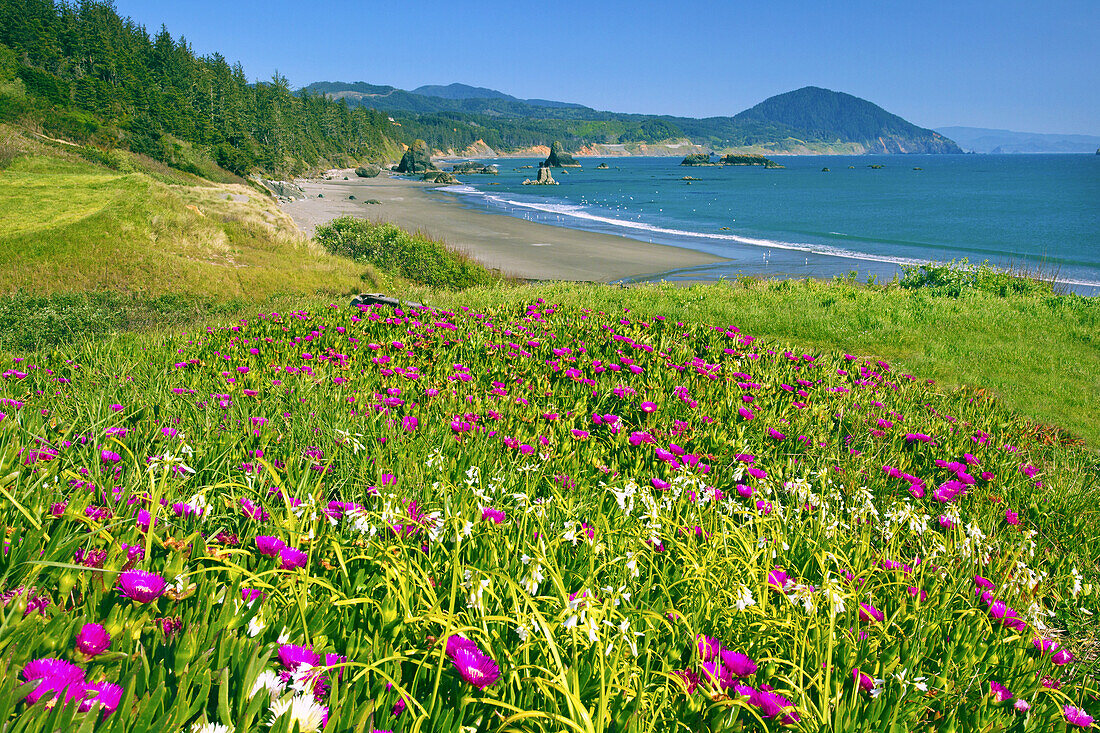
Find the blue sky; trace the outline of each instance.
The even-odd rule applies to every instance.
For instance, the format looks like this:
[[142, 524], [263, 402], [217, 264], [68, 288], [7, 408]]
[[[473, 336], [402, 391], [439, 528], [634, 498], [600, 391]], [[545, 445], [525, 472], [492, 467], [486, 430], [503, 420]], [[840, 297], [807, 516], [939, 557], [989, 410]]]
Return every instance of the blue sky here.
[[243, 64], [250, 79], [269, 78], [277, 68], [295, 87], [322, 80], [365, 81], [409, 89], [423, 84], [459, 82], [494, 88], [517, 96], [556, 99], [613, 111], [702, 116], [734, 114], [774, 94], [812, 84], [861, 96], [922, 126], [966, 125], [1038, 132], [1100, 134], [1100, 0], [1064, 0], [984, 2], [928, 0], [720, 2], [627, 0], [538, 2], [486, 0], [482, 2], [373, 0], [191, 0], [187, 1], [116, 0], [117, 9], [155, 32], [163, 22], [175, 38], [184, 35], [200, 55], [216, 51]]

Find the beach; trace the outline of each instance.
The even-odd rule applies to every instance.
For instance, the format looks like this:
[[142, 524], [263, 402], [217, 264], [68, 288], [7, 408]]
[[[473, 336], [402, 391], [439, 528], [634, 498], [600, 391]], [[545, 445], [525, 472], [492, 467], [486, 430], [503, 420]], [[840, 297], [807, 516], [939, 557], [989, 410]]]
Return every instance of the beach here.
[[610, 281], [660, 273], [676, 269], [724, 262], [724, 258], [683, 248], [645, 242], [615, 235], [559, 227], [508, 216], [472, 210], [450, 196], [432, 195], [429, 190], [439, 186], [389, 175], [385, 170], [376, 178], [357, 178], [353, 171], [342, 171], [335, 178], [298, 181], [308, 198], [281, 203], [281, 207], [307, 235], [312, 235], [317, 226], [344, 215], [392, 223], [410, 231], [420, 231], [473, 258], [488, 267], [514, 277], [533, 280]]

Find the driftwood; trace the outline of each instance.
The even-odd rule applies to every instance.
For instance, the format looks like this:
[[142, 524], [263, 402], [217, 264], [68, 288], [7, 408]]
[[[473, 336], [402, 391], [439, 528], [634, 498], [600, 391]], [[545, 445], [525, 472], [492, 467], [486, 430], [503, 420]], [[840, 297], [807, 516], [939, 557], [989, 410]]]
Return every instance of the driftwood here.
[[393, 307], [414, 308], [421, 308], [426, 307], [419, 303], [410, 301], [405, 301], [379, 293], [364, 293], [358, 295], [351, 300], [351, 305], [355, 307], [367, 307], [377, 305], [384, 305]]

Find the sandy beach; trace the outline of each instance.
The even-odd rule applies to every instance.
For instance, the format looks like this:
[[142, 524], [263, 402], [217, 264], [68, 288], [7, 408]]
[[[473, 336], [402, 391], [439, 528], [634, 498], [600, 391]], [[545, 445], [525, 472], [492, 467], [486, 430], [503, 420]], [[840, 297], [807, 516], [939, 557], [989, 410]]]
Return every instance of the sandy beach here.
[[280, 204], [302, 230], [311, 235], [317, 226], [344, 215], [391, 222], [411, 231], [419, 230], [471, 256], [488, 267], [519, 278], [546, 280], [609, 281], [724, 261], [717, 257], [687, 249], [653, 244], [624, 237], [574, 230], [510, 217], [470, 210], [447, 196], [431, 196], [426, 190], [436, 185], [394, 177], [385, 172], [373, 179], [358, 178], [349, 170], [348, 179], [322, 180], [298, 181], [309, 198]]

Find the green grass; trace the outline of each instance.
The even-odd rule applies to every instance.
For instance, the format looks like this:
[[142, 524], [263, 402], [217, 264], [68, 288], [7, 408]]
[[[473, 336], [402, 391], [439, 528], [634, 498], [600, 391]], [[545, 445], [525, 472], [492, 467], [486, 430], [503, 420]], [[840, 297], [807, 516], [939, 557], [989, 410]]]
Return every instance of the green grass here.
[[618, 288], [594, 285], [549, 284], [518, 292], [508, 288], [484, 288], [457, 296], [420, 290], [415, 295], [432, 304], [450, 305], [473, 299], [486, 305], [502, 305], [521, 297], [536, 297], [593, 309], [626, 307], [641, 314], [663, 314], [669, 318], [738, 324], [756, 334], [832, 351], [886, 359], [898, 370], [936, 381], [939, 392], [967, 387], [991, 391], [1007, 407], [1038, 422], [1056, 425], [1100, 447], [1100, 300], [1069, 296], [1003, 296], [970, 290], [958, 298], [936, 297], [922, 290], [866, 287], [843, 281], [786, 280], [731, 282], [683, 287], [667, 283]]
[[0, 173], [0, 219], [6, 224], [0, 234], [0, 293], [46, 293], [106, 290], [150, 296], [191, 292], [215, 298], [241, 298], [260, 301], [276, 293], [348, 293], [360, 290], [364, 273], [373, 278], [373, 269], [330, 255], [302, 236], [268, 197], [244, 185], [173, 182], [173, 176], [141, 170], [125, 173], [77, 159], [27, 154], [14, 159]]

